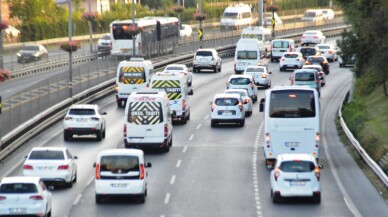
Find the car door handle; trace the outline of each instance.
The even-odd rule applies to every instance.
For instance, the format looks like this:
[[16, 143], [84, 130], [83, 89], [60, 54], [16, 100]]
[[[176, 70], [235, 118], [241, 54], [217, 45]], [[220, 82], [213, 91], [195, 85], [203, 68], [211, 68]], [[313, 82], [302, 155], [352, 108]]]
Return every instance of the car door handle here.
[[152, 131], [152, 129], [146, 129], [146, 131]]

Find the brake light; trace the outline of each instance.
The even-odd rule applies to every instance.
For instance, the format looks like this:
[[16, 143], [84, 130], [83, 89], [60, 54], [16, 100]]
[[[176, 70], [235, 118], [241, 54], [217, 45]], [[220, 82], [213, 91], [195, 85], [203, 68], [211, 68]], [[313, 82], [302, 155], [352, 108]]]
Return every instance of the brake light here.
[[59, 165], [57, 169], [60, 170], [65, 170], [69, 169], [69, 166], [67, 165], [60, 165], [60, 167]]
[[43, 196], [39, 195], [32, 195], [34, 196], [30, 196], [29, 199], [36, 200], [43, 200]]
[[118, 93], [118, 88], [119, 90], [117, 83], [115, 86], [115, 92]]
[[127, 131], [126, 124], [124, 124], [123, 133], [125, 139], [127, 136]]
[[333, 54], [333, 53], [330, 49], [328, 52], [329, 54]]
[[29, 165], [24, 165], [23, 168], [25, 170], [33, 170], [33, 166]]
[[164, 126], [164, 137], [167, 137], [168, 135], [168, 126], [166, 123]]
[[305, 64], [310, 64], [310, 62], [308, 61], [306, 61]]
[[282, 57], [281, 61], [285, 61], [284, 57], [283, 59]]
[[6, 200], [6, 197], [4, 196], [0, 196], [0, 201], [5, 200]]
[[74, 117], [67, 116], [63, 119], [68, 120], [72, 120], [73, 118]]
[[275, 182], [276, 180], [277, 182], [280, 175], [280, 171], [281, 171], [279, 167], [278, 166], [275, 170], [274, 175]]
[[266, 78], [267, 76], [266, 72], [265, 74], [264, 72], [262, 75], [262, 78]]
[[317, 179], [317, 181], [320, 181], [320, 171], [318, 167], [315, 167], [315, 175]]
[[243, 108], [243, 106], [241, 102], [240, 101], [239, 106], [240, 112], [242, 112]]
[[249, 103], [251, 101], [249, 99], [245, 99], [244, 102], [245, 103]]
[[145, 171], [144, 166], [142, 163], [140, 166], [140, 179], [143, 180], [145, 176]]
[[266, 133], [265, 136], [265, 138], [266, 148], [270, 148], [270, 133]]
[[182, 101], [182, 110], [185, 110], [186, 108], [186, 101], [184, 98]]
[[213, 112], [215, 108], [215, 104], [213, 103], [212, 102], [211, 108], [211, 112]]
[[317, 85], [319, 82], [319, 80], [318, 80], [315, 81]]
[[95, 177], [96, 180], [99, 180], [100, 178], [100, 172], [99, 174], [100, 168], [100, 164], [96, 164]]
[[99, 121], [99, 118], [97, 117], [91, 117], [92, 120]]
[[324, 60], [323, 64], [327, 64], [326, 60], [325, 62]]

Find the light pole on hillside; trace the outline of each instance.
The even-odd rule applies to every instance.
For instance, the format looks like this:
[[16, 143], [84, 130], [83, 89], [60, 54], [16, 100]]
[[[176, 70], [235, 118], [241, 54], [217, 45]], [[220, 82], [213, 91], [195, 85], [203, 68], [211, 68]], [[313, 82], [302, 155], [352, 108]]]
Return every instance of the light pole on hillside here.
[[[68, 84], [69, 92], [69, 97], [72, 98], [73, 94], [72, 76], [72, 51], [71, 51], [67, 53], [69, 53], [69, 70], [68, 68], [69, 74], [69, 80]], [[68, 32], [69, 44], [72, 40], [72, 4], [71, 0], [68, 0], [69, 15], [68, 20]]]

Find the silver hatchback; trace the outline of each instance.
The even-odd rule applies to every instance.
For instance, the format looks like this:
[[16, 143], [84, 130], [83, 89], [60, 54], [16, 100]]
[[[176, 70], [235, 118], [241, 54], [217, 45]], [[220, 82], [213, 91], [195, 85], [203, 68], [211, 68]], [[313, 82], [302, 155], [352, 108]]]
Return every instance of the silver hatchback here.
[[272, 72], [268, 72], [266, 67], [264, 66], [248, 66], [243, 73], [245, 75], [250, 75], [253, 77], [255, 85], [258, 86], [262, 86], [266, 88], [272, 87], [271, 86], [271, 78], [270, 74], [272, 74]]

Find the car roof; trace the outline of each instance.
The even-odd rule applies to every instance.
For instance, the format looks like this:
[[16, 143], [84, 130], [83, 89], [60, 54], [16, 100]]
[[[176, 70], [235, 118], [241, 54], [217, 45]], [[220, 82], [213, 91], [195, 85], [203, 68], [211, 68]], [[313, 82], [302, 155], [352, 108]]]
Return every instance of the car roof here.
[[319, 33], [322, 31], [318, 30], [308, 30], [303, 33]]
[[15, 176], [13, 177], [6, 177], [2, 178], [1, 183], [1, 184], [10, 183], [39, 183], [40, 179], [41, 179], [40, 177], [30, 176]]
[[322, 66], [320, 65], [305, 65], [301, 68], [304, 69], [314, 68], [318, 68], [322, 69]]
[[286, 153], [284, 154], [280, 154], [278, 155], [281, 160], [284, 161], [302, 160], [307, 161], [311, 161], [315, 162], [315, 158], [312, 156], [308, 154], [298, 153], [300, 154], [294, 154]]
[[138, 149], [126, 149], [120, 148], [118, 149], [109, 149], [101, 151], [98, 155], [101, 156], [110, 156], [115, 155], [120, 156], [124, 155], [135, 156], [141, 157], [139, 156], [144, 156], [144, 152], [142, 150]]
[[298, 54], [299, 55], [300, 54], [301, 56], [301, 52], [296, 51], [294, 52], [286, 52], [282, 55], [291, 54]]
[[205, 49], [198, 49], [197, 52], [200, 51], [217, 51], [215, 49], [207, 48]]
[[98, 106], [95, 104], [75, 104], [71, 106], [71, 108], [84, 109], [93, 109]]
[[184, 64], [170, 64], [166, 66], [166, 68], [170, 66], [177, 67], [186, 67], [186, 65]]
[[293, 90], [297, 89], [304, 90], [314, 90], [314, 89], [307, 86], [300, 85], [296, 86], [290, 86], [286, 85], [284, 86], [276, 86], [271, 89], [270, 90], [270, 91], [279, 90]]
[[247, 75], [242, 74], [238, 75], [231, 75], [229, 78], [229, 80], [233, 78], [250, 78], [251, 80], [252, 76], [251, 75]]
[[266, 69], [266, 67], [264, 66], [247, 66], [246, 69], [248, 68], [252, 68], [257, 69], [258, 68], [262, 68]]

